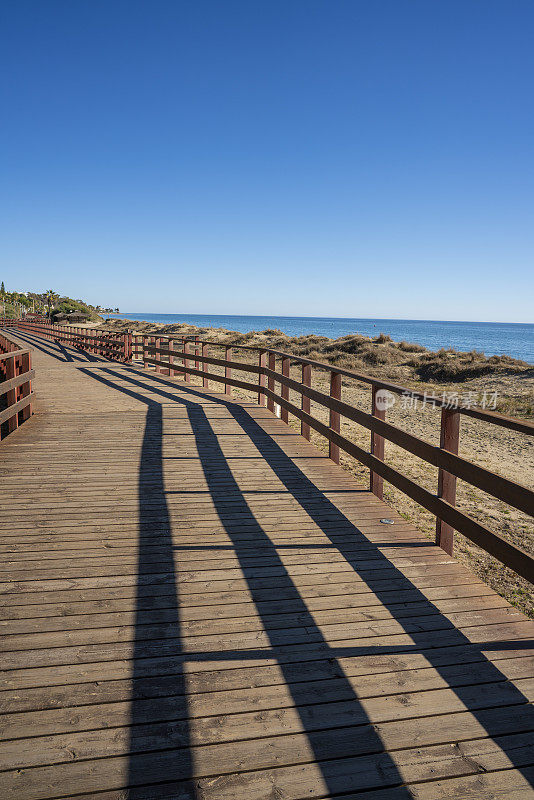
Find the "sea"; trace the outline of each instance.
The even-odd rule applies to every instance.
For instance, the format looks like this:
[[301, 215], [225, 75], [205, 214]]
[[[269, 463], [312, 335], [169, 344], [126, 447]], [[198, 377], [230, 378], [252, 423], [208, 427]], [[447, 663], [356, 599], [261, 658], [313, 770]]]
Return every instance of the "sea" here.
[[334, 338], [356, 333], [373, 337], [381, 333], [387, 334], [395, 341], [405, 341], [420, 344], [432, 350], [449, 347], [462, 351], [478, 350], [487, 355], [507, 355], [534, 364], [534, 324], [515, 323], [473, 322], [355, 318], [262, 316], [216, 315], [194, 314], [159, 314], [144, 312], [127, 312], [119, 314], [108, 314], [107, 318], [118, 318], [166, 324], [186, 323], [200, 327], [224, 328], [244, 333], [269, 329], [278, 329], [290, 336], [314, 334]]

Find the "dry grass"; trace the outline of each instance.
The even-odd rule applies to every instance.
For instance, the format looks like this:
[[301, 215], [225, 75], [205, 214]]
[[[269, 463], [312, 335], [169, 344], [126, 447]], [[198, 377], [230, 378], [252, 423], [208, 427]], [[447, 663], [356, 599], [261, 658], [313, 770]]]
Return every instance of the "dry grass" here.
[[[441, 395], [444, 391], [461, 395], [497, 392], [497, 408], [500, 412], [529, 419], [534, 415], [534, 367], [506, 356], [488, 358], [476, 351], [464, 353], [443, 349], [434, 354], [419, 345], [405, 342], [394, 343], [384, 333], [373, 339], [355, 334], [333, 340], [319, 336], [288, 337], [276, 329], [242, 334], [222, 329], [201, 329], [186, 325], [165, 326], [116, 320], [105, 327], [134, 328], [140, 332], [198, 334], [204, 339], [225, 344], [240, 344], [272, 348], [368, 374], [415, 389]], [[460, 454], [471, 461], [524, 485], [532, 486], [534, 482], [534, 442], [524, 435], [462, 416]], [[531, 518], [459, 480], [457, 496], [457, 506], [474, 519], [529, 552], [534, 552], [534, 529]], [[455, 556], [515, 606], [534, 618], [534, 596], [532, 586], [457, 533], [455, 539]], [[388, 412], [388, 421], [433, 444], [439, 444], [439, 411], [427, 406], [424, 410], [406, 409], [399, 400]], [[437, 469], [390, 443], [386, 443], [386, 462], [434, 493], [437, 485]], [[395, 488], [385, 484], [385, 500], [430, 538], [434, 538], [435, 518]], [[370, 410], [370, 388], [351, 379], [343, 379], [343, 400], [359, 409]], [[342, 420], [341, 434], [368, 450], [370, 435], [367, 430], [350, 421]], [[368, 484], [368, 469], [343, 453], [340, 462], [364, 484]], [[328, 393], [328, 373], [314, 368], [313, 386]], [[257, 353], [236, 350], [233, 357], [247, 363], [257, 362]], [[321, 421], [328, 421], [328, 411], [312, 402], [312, 414]], [[312, 432], [312, 441], [325, 452], [328, 446], [324, 438]], [[236, 397], [256, 400], [256, 394], [235, 390]], [[258, 377], [252, 373], [241, 373], [241, 379], [255, 383]], [[291, 377], [300, 380], [300, 366], [292, 365]], [[290, 400], [300, 405], [300, 396], [290, 393]], [[298, 430], [300, 423], [292, 418], [289, 424]]]

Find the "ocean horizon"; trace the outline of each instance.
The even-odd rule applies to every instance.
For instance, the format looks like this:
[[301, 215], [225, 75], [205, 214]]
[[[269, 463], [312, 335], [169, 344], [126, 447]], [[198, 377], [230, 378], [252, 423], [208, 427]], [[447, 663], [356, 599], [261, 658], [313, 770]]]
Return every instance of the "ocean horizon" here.
[[371, 337], [383, 332], [395, 340], [414, 342], [433, 350], [450, 347], [462, 351], [478, 350], [487, 355], [508, 355], [534, 364], [534, 324], [523, 323], [471, 322], [454, 321], [408, 320], [372, 318], [295, 317], [251, 315], [168, 314], [144, 312], [126, 312], [117, 314], [107, 314], [109, 318], [127, 319], [166, 324], [186, 323], [199, 327], [223, 328], [243, 333], [254, 330], [277, 329], [290, 336], [300, 336], [314, 334], [334, 338], [356, 333]]

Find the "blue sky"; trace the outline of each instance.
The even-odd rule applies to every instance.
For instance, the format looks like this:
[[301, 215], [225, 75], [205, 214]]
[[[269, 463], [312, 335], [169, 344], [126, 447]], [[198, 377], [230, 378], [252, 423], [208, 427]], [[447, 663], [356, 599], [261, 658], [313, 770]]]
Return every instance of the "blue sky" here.
[[55, 288], [65, 294], [134, 311], [518, 321], [533, 321], [534, 181], [533, 127], [534, 4], [529, 0], [192, 0], [60, 0], [6, 0], [1, 4], [0, 277], [11, 290]]

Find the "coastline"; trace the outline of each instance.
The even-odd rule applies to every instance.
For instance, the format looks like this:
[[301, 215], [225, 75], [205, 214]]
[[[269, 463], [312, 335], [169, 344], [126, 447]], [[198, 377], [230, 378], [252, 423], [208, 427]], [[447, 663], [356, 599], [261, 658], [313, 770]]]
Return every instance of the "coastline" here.
[[308, 335], [324, 336], [334, 340], [347, 335], [364, 335], [372, 338], [381, 333], [388, 335], [395, 341], [415, 342], [434, 352], [444, 346], [461, 351], [479, 350], [488, 356], [497, 355], [506, 355], [534, 364], [534, 324], [522, 323], [481, 322], [368, 318], [252, 316], [192, 314], [155, 314], [145, 313], [111, 314], [111, 320], [129, 319], [135, 324], [156, 323], [166, 325], [185, 324], [205, 329], [212, 328], [230, 330], [240, 334], [269, 329], [279, 330], [290, 337], [300, 337]]
[[534, 365], [507, 355], [486, 356], [476, 350], [464, 351], [443, 347], [437, 350], [430, 350], [416, 343], [404, 341], [393, 341], [387, 334], [379, 333], [372, 337], [352, 333], [335, 339], [315, 334], [290, 336], [277, 329], [268, 329], [244, 333], [224, 328], [201, 327], [186, 323], [159, 323], [126, 319], [106, 319], [100, 326], [114, 330], [167, 335], [198, 335], [201, 339], [223, 345], [231, 344], [280, 350], [372, 376], [418, 389], [433, 387], [438, 394], [445, 390], [467, 389], [498, 391], [501, 396], [499, 412], [534, 419]]

